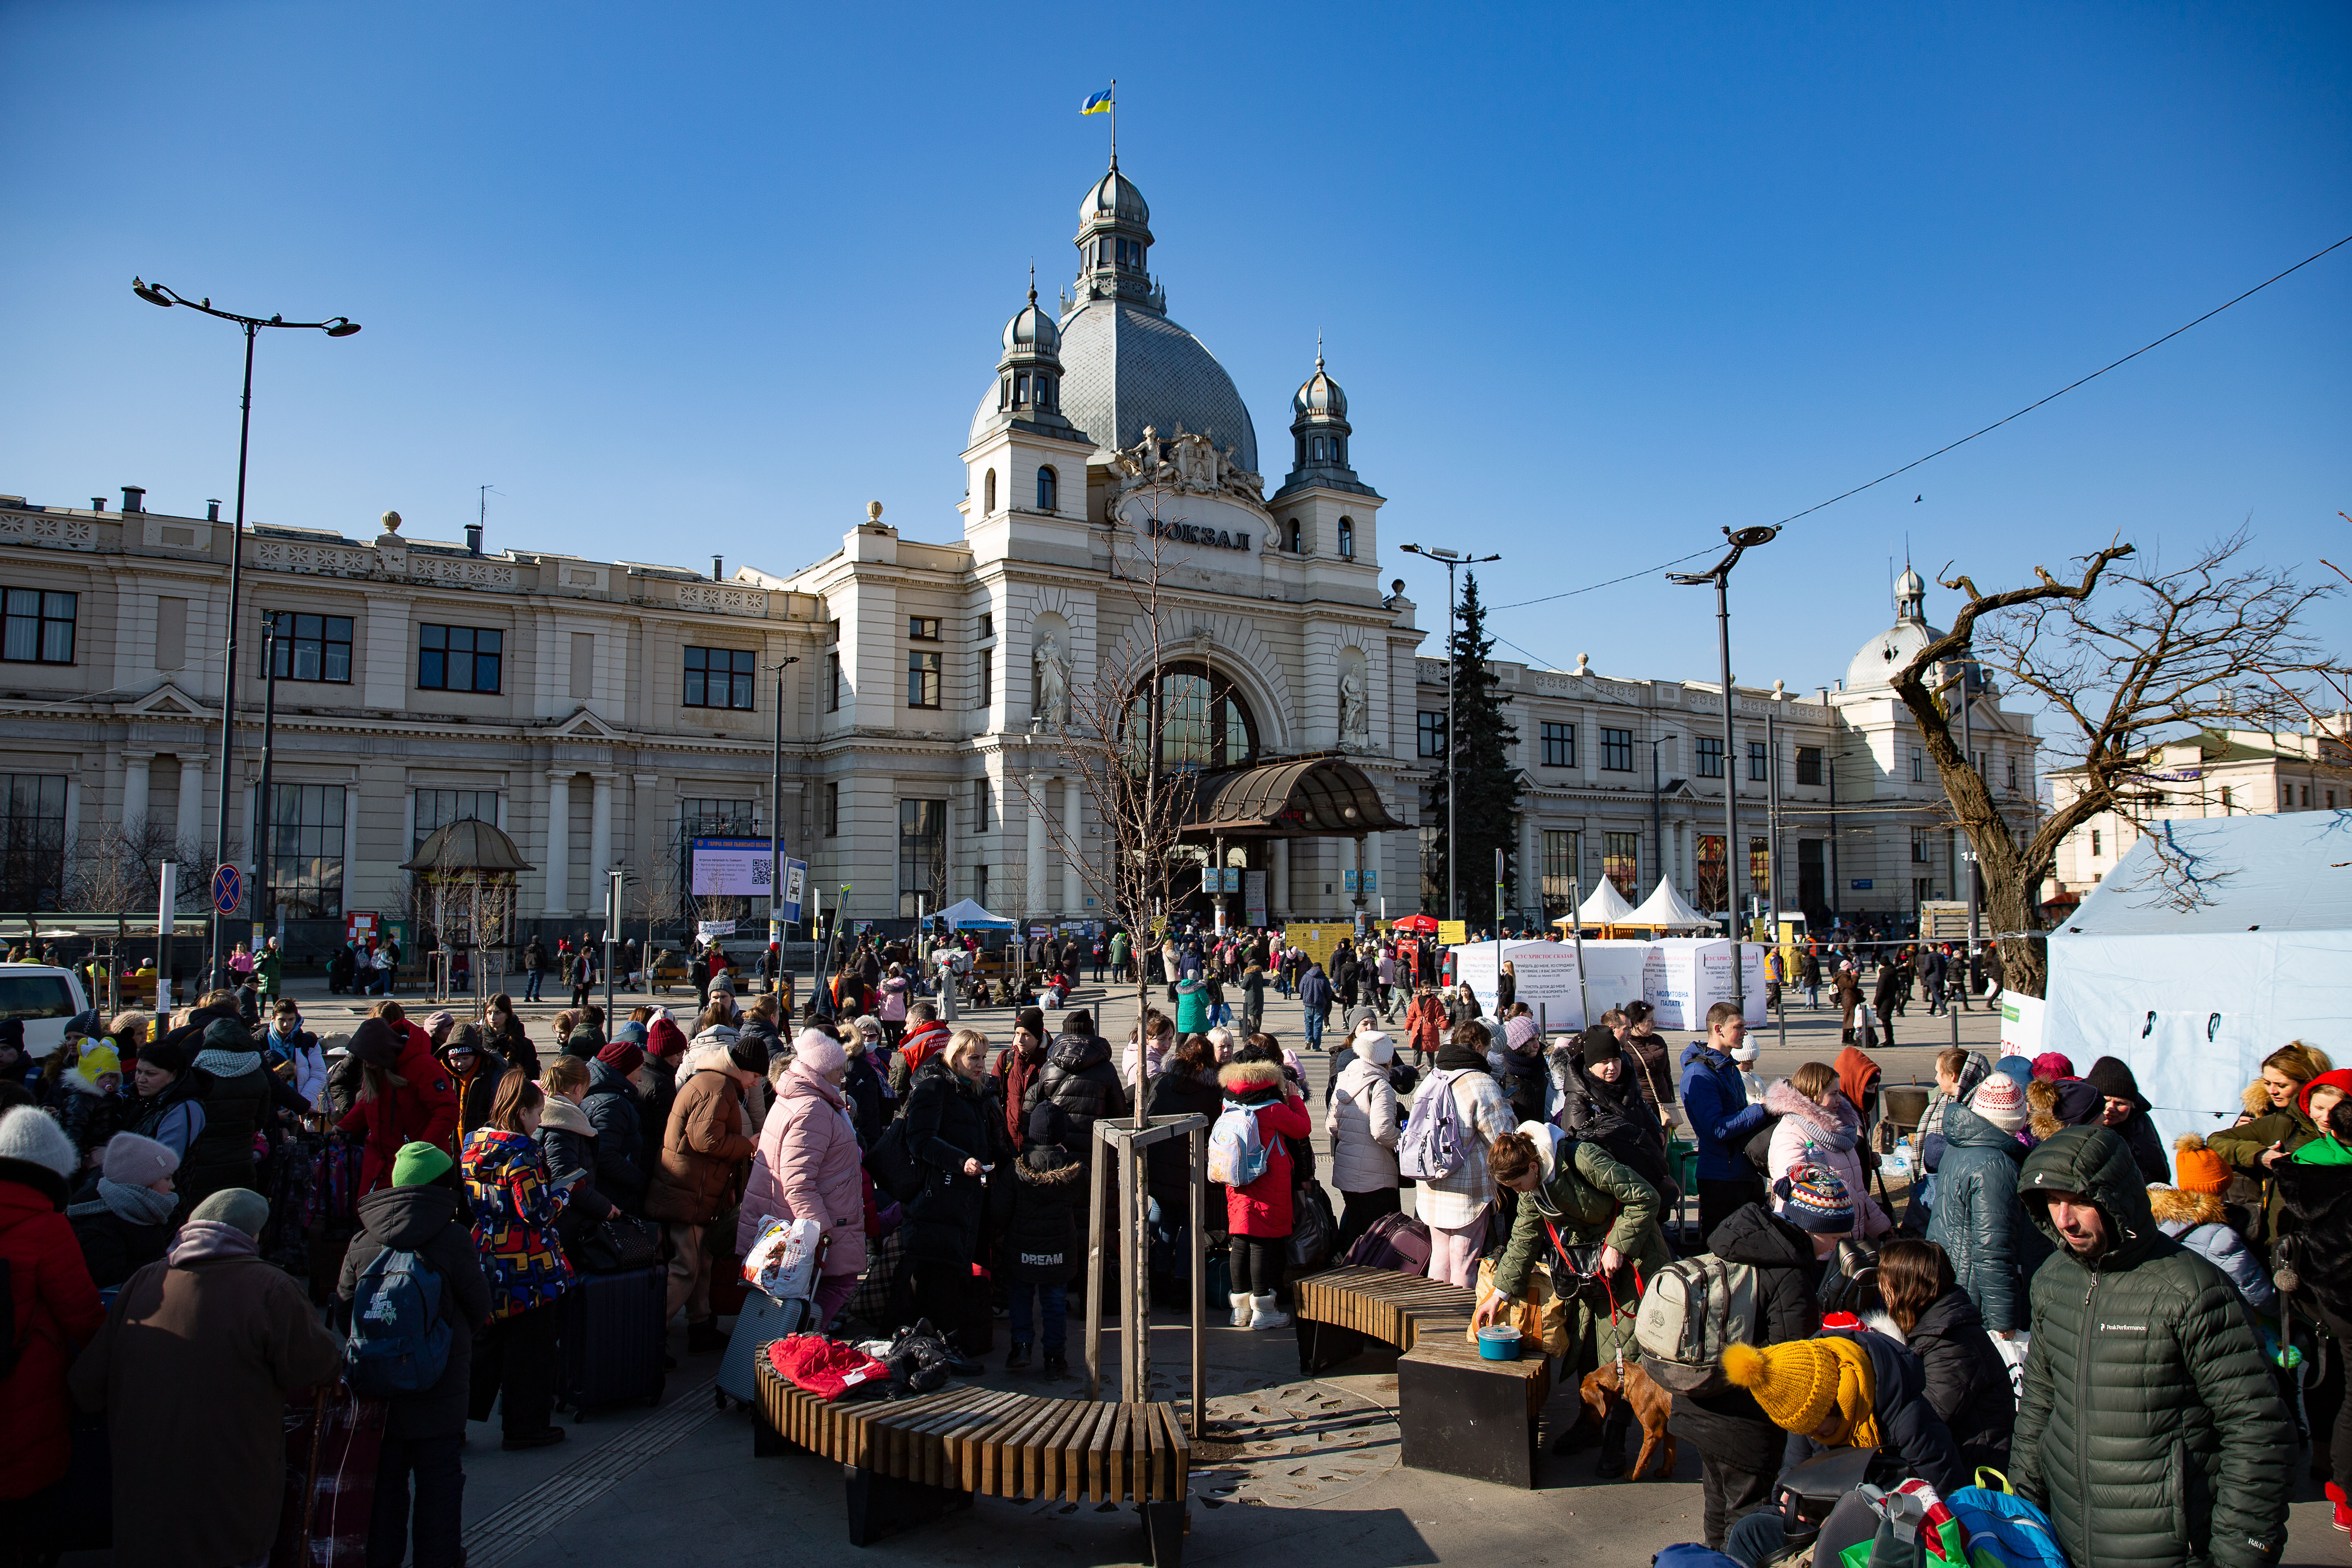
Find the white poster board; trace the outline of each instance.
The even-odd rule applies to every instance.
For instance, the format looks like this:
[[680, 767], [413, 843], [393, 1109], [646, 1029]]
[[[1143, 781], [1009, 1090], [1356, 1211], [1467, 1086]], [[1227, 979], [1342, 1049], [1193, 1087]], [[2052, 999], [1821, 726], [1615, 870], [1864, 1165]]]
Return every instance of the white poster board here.
[[1268, 924], [1266, 906], [1266, 872], [1259, 868], [1244, 871], [1244, 920], [1249, 927], [1262, 930]]
[[767, 899], [773, 868], [771, 843], [766, 839], [697, 837], [692, 843], [691, 893], [695, 896], [749, 896]]
[[1539, 940], [1468, 944], [1454, 949], [1457, 978], [1471, 986], [1488, 1016], [1496, 1014], [1500, 961], [1508, 961], [1513, 964], [1515, 1001], [1525, 1002], [1550, 1033], [1572, 1032], [1585, 1026], [1575, 950], [1571, 945]]
[[2044, 1000], [2006, 989], [2000, 995], [2001, 1017], [2000, 1057], [2015, 1056], [2034, 1057], [2042, 1053]]
[[1654, 1010], [1654, 1026], [1661, 1030], [1704, 1031], [1706, 1014], [1715, 1004], [1733, 1000], [1733, 963], [1739, 962], [1744, 1020], [1753, 1027], [1765, 1024], [1764, 944], [1717, 939], [1667, 939], [1653, 943], [1643, 969], [1643, 997]]

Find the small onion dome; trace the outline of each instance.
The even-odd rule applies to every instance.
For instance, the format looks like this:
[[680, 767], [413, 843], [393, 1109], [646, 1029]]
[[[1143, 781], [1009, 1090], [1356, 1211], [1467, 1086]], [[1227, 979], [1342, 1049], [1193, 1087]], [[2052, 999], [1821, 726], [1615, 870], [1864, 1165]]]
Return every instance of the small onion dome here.
[[1057, 352], [1060, 342], [1060, 331], [1052, 316], [1039, 308], [1033, 289], [1029, 303], [1009, 321], [1003, 332], [1002, 342], [1005, 351], [1032, 350], [1051, 353]]
[[1922, 578], [1908, 565], [1897, 582], [1895, 587], [1897, 600], [1924, 598], [1926, 585]]
[[1293, 405], [1295, 415], [1325, 414], [1345, 418], [1347, 405], [1342, 388], [1324, 372], [1319, 355], [1316, 372], [1296, 393]]
[[1114, 168], [1095, 185], [1081, 203], [1081, 224], [1107, 218], [1120, 222], [1148, 226], [1150, 218], [1148, 205], [1135, 185]]

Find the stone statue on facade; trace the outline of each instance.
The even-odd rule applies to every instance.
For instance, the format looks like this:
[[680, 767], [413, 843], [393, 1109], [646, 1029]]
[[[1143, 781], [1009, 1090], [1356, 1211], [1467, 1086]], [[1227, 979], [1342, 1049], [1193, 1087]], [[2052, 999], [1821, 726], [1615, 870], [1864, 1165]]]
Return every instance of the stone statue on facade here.
[[1070, 658], [1055, 635], [1049, 630], [1038, 644], [1034, 656], [1038, 682], [1039, 715], [1046, 724], [1058, 728], [1066, 725], [1068, 714], [1071, 667]]
[[1353, 668], [1343, 668], [1339, 684], [1339, 735], [1342, 745], [1348, 747], [1368, 747], [1370, 742], [1370, 718], [1365, 679], [1362, 672]]

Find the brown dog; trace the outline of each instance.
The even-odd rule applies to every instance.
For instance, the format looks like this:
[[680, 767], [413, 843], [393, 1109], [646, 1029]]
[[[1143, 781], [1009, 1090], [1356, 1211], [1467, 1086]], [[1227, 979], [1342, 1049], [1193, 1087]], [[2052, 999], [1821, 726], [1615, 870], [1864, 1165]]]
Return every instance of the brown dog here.
[[1635, 1357], [1628, 1357], [1623, 1364], [1623, 1384], [1621, 1388], [1617, 1363], [1613, 1356], [1582, 1379], [1580, 1398], [1596, 1419], [1605, 1421], [1612, 1398], [1622, 1398], [1629, 1403], [1643, 1434], [1639, 1454], [1624, 1478], [1629, 1480], [1640, 1479], [1663, 1444], [1663, 1462], [1652, 1479], [1671, 1479], [1677, 1461], [1677, 1440], [1666, 1430], [1673, 1396], [1649, 1378]]

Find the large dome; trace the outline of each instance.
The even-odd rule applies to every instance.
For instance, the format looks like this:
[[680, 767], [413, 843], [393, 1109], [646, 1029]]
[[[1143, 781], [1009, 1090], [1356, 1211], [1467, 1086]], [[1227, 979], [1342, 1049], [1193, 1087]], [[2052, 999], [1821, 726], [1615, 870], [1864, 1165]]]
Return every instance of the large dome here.
[[[1090, 300], [1061, 323], [1061, 413], [1105, 448], [1129, 448], [1140, 441], [1147, 425], [1167, 437], [1182, 430], [1208, 435], [1216, 447], [1233, 447], [1235, 461], [1245, 470], [1259, 472], [1254, 425], [1232, 378], [1202, 342], [1166, 316], [1128, 300]], [[971, 437], [976, 443], [999, 411], [993, 381], [975, 413]]]

